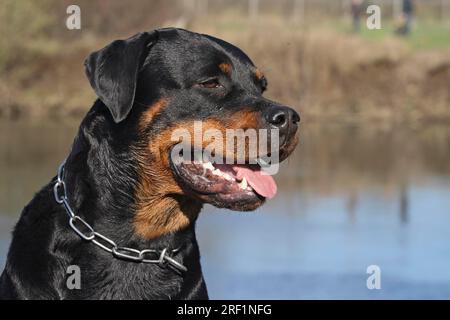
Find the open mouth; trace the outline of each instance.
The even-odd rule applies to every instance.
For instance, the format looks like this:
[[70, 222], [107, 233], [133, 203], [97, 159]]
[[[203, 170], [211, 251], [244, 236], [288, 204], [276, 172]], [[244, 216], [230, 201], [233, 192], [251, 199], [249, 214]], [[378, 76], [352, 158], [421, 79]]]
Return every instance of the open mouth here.
[[271, 176], [264, 172], [259, 164], [248, 164], [240, 165], [216, 163], [209, 160], [198, 160], [192, 161], [180, 157], [176, 159], [171, 159], [172, 168], [177, 179], [186, 190], [192, 195], [204, 201], [219, 207], [224, 207], [243, 211], [252, 210], [260, 206], [266, 199], [270, 199], [274, 197], [277, 191], [277, 186], [274, 180]]

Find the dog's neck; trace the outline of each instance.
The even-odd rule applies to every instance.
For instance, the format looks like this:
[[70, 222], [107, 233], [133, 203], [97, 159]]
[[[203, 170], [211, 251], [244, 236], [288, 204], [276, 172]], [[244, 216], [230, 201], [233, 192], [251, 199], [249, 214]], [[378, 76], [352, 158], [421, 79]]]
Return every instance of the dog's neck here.
[[[126, 246], [134, 244], [152, 246], [161, 244], [165, 245], [176, 246], [188, 238], [195, 241], [195, 222], [202, 207], [201, 203], [186, 197], [174, 195], [167, 195], [157, 192], [148, 192], [142, 197], [136, 197], [136, 190], [143, 185], [138, 175], [139, 165], [129, 152], [118, 153], [110, 148], [107, 136], [104, 141], [93, 140], [91, 135], [87, 134], [86, 124], [82, 124], [73, 145], [72, 151], [67, 160], [65, 170], [65, 181], [72, 206], [76, 213], [95, 225], [97, 232], [104, 230], [114, 234], [121, 245]], [[156, 191], [149, 187], [148, 191]]]

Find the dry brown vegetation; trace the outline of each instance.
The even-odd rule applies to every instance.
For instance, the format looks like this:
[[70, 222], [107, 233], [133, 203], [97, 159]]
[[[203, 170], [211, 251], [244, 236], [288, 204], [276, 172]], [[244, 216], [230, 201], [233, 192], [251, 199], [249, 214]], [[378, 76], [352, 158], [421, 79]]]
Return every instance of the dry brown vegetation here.
[[[207, 24], [211, 33], [220, 35], [244, 48], [269, 77], [269, 95], [298, 107], [310, 119], [371, 119], [388, 120], [397, 122], [433, 120], [448, 121], [450, 114], [450, 49], [414, 50], [395, 37], [381, 41], [371, 41], [352, 34], [341, 33], [319, 26], [315, 28], [283, 24], [268, 17], [263, 22], [271, 27], [261, 29], [258, 24], [248, 25], [245, 32], [225, 31], [219, 27], [213, 27], [221, 24], [219, 19], [213, 24]], [[202, 26], [193, 26], [200, 31]]]
[[[330, 119], [387, 120], [395, 122], [437, 120], [447, 122], [450, 118], [450, 52], [447, 48], [422, 51], [412, 50], [396, 38], [380, 41], [372, 41], [350, 34], [334, 31], [329, 28], [298, 25], [274, 16], [260, 16], [257, 21], [249, 21], [238, 11], [222, 11], [220, 15], [212, 13], [203, 17], [179, 18], [184, 6], [169, 6], [167, 1], [155, 1], [152, 8], [142, 0], [142, 6], [124, 7], [123, 2], [79, 1], [81, 6], [86, 6], [97, 15], [85, 15], [82, 31], [67, 31], [64, 26], [65, 15], [63, 2], [48, 16], [38, 10], [49, 10], [46, 6], [36, 9], [41, 21], [34, 26], [34, 32], [15, 29], [16, 36], [1, 40], [4, 54], [0, 56], [0, 117], [17, 118], [40, 118], [81, 117], [91, 105], [95, 97], [84, 75], [83, 61], [90, 51], [96, 50], [115, 39], [160, 26], [176, 25], [217, 36], [236, 44], [246, 51], [269, 78], [268, 96], [299, 108], [307, 120]], [[13, 32], [10, 27], [2, 30], [9, 34]], [[104, 7], [105, 3], [114, 3], [109, 7]], [[58, 29], [51, 27], [59, 23]], [[17, 42], [17, 32], [20, 36]]]

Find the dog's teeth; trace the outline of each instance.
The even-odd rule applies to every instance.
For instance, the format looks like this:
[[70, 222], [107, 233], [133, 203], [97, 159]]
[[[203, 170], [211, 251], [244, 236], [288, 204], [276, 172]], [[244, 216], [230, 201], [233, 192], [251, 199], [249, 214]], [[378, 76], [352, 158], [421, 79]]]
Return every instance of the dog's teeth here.
[[218, 169], [216, 169], [211, 172], [215, 175], [222, 176], [222, 172]]
[[246, 178], [244, 177], [240, 183], [239, 182], [239, 187], [244, 190], [247, 189], [248, 185]]

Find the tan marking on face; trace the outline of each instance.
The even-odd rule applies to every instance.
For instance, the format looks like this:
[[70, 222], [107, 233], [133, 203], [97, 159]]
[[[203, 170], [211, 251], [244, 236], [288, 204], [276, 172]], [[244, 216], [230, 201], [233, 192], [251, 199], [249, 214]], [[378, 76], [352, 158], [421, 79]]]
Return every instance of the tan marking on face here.
[[231, 75], [231, 71], [232, 69], [231, 65], [228, 63], [221, 63], [219, 66], [220, 70], [225, 74], [229, 76]]
[[258, 69], [256, 69], [255, 72], [255, 76], [258, 81], [260, 81], [265, 77], [263, 73]]
[[[139, 165], [140, 179], [135, 196], [137, 200], [137, 210], [134, 220], [135, 231], [141, 238], [152, 239], [167, 233], [174, 232], [187, 227], [196, 219], [201, 208], [201, 203], [185, 196], [183, 189], [177, 183], [170, 167], [170, 149], [180, 141], [172, 141], [172, 135], [175, 129], [186, 129], [189, 133], [192, 141], [194, 136], [194, 121], [176, 123], [149, 139], [147, 146], [144, 150], [136, 150]], [[239, 129], [258, 128], [258, 118], [255, 112], [239, 112], [228, 117], [226, 121], [215, 119], [202, 120], [202, 138], [205, 131], [211, 129], [218, 129], [222, 134], [223, 138], [224, 154], [235, 153], [235, 148], [229, 148], [226, 144], [226, 129]], [[202, 140], [202, 148], [207, 147], [213, 140]]]
[[[247, 129], [256, 129], [256, 138], [259, 139], [258, 134], [258, 130], [261, 126], [260, 113], [253, 111], [240, 111], [230, 116], [227, 120], [228, 127], [236, 129], [240, 129], [244, 130], [244, 136]], [[245, 148], [245, 154], [241, 155], [247, 160], [256, 156], [258, 150], [258, 144], [252, 146], [257, 150], [250, 150], [249, 141], [247, 138], [244, 142]], [[234, 154], [235, 160], [237, 159], [239, 146], [236, 144], [232, 144], [230, 145], [226, 145], [225, 150], [225, 155], [228, 156], [231, 154]], [[244, 138], [241, 135], [240, 139]]]
[[143, 130], [152, 122], [156, 115], [157, 115], [166, 107], [168, 103], [168, 99], [166, 98], [161, 98], [156, 101], [156, 102], [149, 106], [147, 110], [142, 114], [139, 124], [139, 129]]
[[249, 129], [247, 128], [259, 129], [260, 126], [259, 113], [254, 111], [240, 111], [233, 114], [229, 117], [227, 117], [226, 124], [227, 128], [236, 129]]

